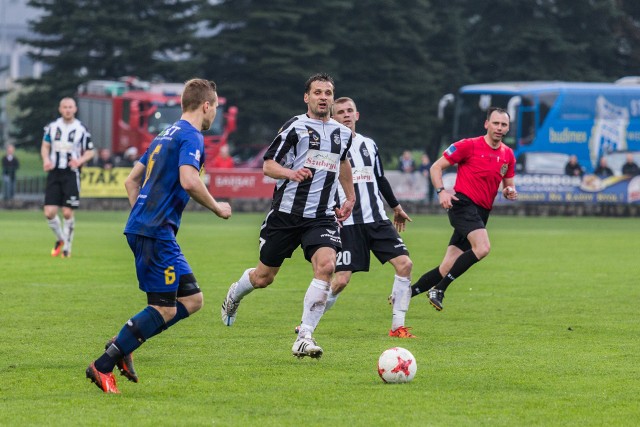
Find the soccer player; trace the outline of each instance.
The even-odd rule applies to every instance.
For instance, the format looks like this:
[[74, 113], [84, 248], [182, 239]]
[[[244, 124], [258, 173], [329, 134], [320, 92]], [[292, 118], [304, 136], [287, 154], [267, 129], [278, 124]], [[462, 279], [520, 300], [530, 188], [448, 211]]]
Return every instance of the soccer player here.
[[[440, 265], [425, 273], [412, 287], [412, 297], [428, 290], [429, 303], [437, 310], [441, 312], [445, 292], [451, 282], [459, 277], [473, 265], [488, 255], [490, 250], [490, 243], [486, 226], [496, 195], [501, 183], [503, 196], [509, 200], [516, 200], [518, 195], [514, 185], [515, 167], [515, 158], [512, 150], [502, 142], [509, 129], [510, 117], [506, 110], [492, 107], [488, 110], [484, 126], [487, 131], [484, 136], [460, 140], [448, 147], [430, 169], [432, 181], [437, 192], [440, 205], [447, 210], [450, 223], [454, 230], [444, 257]], [[454, 164], [458, 165], [457, 175], [454, 187], [455, 194], [445, 191], [442, 178], [443, 170]]]
[[[406, 221], [412, 221], [397, 200], [389, 183], [384, 174], [377, 145], [373, 140], [356, 132], [356, 123], [359, 119], [359, 113], [353, 100], [347, 97], [341, 97], [336, 100], [333, 106], [333, 118], [349, 128], [352, 133], [352, 144], [347, 156], [351, 165], [356, 196], [356, 202], [351, 216], [343, 222], [340, 231], [342, 242], [342, 250], [338, 255], [335, 275], [331, 283], [331, 289], [324, 312], [332, 307], [341, 292], [348, 284], [353, 273], [360, 271], [369, 271], [371, 251], [382, 264], [388, 261], [395, 269], [392, 293], [389, 299], [393, 306], [392, 326], [388, 336], [403, 338], [415, 338], [404, 324], [411, 296], [411, 277], [412, 263], [407, 249], [399, 233], [405, 229]], [[394, 211], [393, 225], [388, 218], [385, 211], [382, 196]], [[339, 189], [341, 200], [344, 200], [344, 193]]]
[[[311, 76], [306, 82], [304, 96], [308, 109], [306, 114], [295, 116], [283, 125], [264, 156], [263, 174], [277, 180], [271, 209], [261, 227], [259, 261], [256, 267], [247, 269], [237, 282], [231, 285], [221, 308], [222, 322], [229, 327], [234, 323], [239, 305], [242, 299], [256, 288], [264, 288], [271, 284], [285, 259], [290, 257], [298, 246], [302, 247], [306, 260], [312, 263], [313, 277], [304, 298], [302, 324], [292, 350], [293, 356], [319, 358], [324, 350], [317, 344], [312, 335], [323, 314], [336, 262], [336, 253], [341, 247], [341, 242], [338, 221], [345, 221], [351, 213], [355, 199], [351, 168], [347, 156], [351, 141], [351, 130], [330, 118], [330, 110], [334, 100], [334, 81], [329, 75], [322, 73]], [[339, 209], [334, 210], [338, 180], [346, 193], [346, 200]]]
[[[50, 255], [56, 257], [61, 255], [66, 258], [70, 257], [75, 225], [74, 212], [79, 206], [80, 168], [94, 157], [94, 149], [90, 133], [79, 120], [74, 117], [77, 111], [76, 103], [73, 98], [65, 97], [59, 103], [60, 118], [45, 127], [44, 135], [41, 145], [41, 156], [43, 163], [43, 170], [48, 173], [45, 192], [44, 213], [50, 228], [56, 237], [56, 241]], [[63, 223], [58, 217], [58, 207], [62, 207]]]
[[220, 218], [227, 219], [232, 215], [229, 203], [217, 202], [208, 191], [199, 174], [205, 160], [204, 141], [201, 132], [209, 129], [215, 117], [218, 104], [217, 90], [214, 82], [201, 79], [193, 79], [186, 82], [181, 99], [182, 109], [181, 119], [159, 134], [139, 161], [135, 164], [125, 182], [125, 186], [132, 209], [124, 231], [129, 245], [134, 255], [139, 288], [146, 293], [148, 306], [127, 321], [116, 337], [108, 342], [104, 353], [87, 367], [86, 376], [105, 393], [119, 393], [112, 370], [117, 365], [122, 375], [131, 381], [138, 382], [138, 378], [133, 367], [132, 352], [150, 338], [158, 334], [199, 310], [203, 304], [203, 297], [193, 272], [176, 241], [176, 237], [181, 221], [182, 213], [190, 198], [210, 210]]

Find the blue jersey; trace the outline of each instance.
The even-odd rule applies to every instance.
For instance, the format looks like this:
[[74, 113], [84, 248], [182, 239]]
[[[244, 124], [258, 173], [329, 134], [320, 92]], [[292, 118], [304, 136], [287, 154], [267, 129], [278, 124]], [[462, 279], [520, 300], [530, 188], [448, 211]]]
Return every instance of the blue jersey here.
[[180, 225], [182, 213], [190, 198], [188, 194], [181, 186], [179, 168], [183, 165], [189, 165], [200, 171], [205, 159], [204, 150], [204, 142], [202, 134], [188, 122], [184, 120], [180, 120], [156, 137], [140, 160], [146, 168], [142, 186], [135, 204], [130, 213], [129, 218], [124, 230], [125, 234], [135, 234], [163, 240], [174, 240]]

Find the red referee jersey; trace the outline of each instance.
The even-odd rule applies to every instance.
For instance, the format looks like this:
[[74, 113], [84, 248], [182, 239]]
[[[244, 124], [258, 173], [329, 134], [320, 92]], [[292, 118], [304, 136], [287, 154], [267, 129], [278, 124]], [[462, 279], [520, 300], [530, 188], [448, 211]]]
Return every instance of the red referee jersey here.
[[463, 193], [479, 206], [488, 209], [492, 208], [499, 186], [504, 178], [511, 178], [515, 176], [515, 157], [511, 148], [502, 143], [496, 150], [485, 141], [484, 136], [474, 138], [464, 139], [450, 145], [443, 155], [450, 163], [459, 165], [454, 190]]

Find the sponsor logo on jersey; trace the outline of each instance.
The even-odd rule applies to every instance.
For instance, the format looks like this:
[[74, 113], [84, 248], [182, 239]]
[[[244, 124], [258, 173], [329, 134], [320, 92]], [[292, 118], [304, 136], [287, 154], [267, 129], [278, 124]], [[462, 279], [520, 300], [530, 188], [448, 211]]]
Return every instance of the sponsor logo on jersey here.
[[195, 161], [196, 159], [199, 163], [201, 156], [201, 152], [198, 150], [196, 150], [195, 155]]
[[501, 176], [504, 176], [506, 173], [508, 169], [508, 163], [507, 165], [506, 163], [502, 165], [500, 171]]
[[354, 184], [371, 182], [375, 181], [374, 171], [372, 166], [365, 166], [361, 167], [353, 168], [352, 169], [353, 180]]
[[446, 153], [449, 155], [451, 155], [456, 151], [456, 147], [454, 145], [450, 145], [445, 152]]
[[311, 168], [318, 170], [325, 170], [331, 172], [338, 172], [339, 166], [340, 155], [336, 153], [323, 152], [315, 149], [311, 149], [307, 151], [307, 156], [304, 163], [304, 167]]

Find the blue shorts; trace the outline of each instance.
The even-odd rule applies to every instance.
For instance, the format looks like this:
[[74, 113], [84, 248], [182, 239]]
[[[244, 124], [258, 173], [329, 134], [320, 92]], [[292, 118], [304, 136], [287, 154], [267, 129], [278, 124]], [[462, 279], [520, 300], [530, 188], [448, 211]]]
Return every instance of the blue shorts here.
[[187, 262], [179, 246], [175, 240], [161, 240], [133, 234], [126, 234], [127, 241], [134, 255], [137, 276], [140, 289], [145, 292], [177, 292], [181, 276], [192, 273], [192, 269]]

